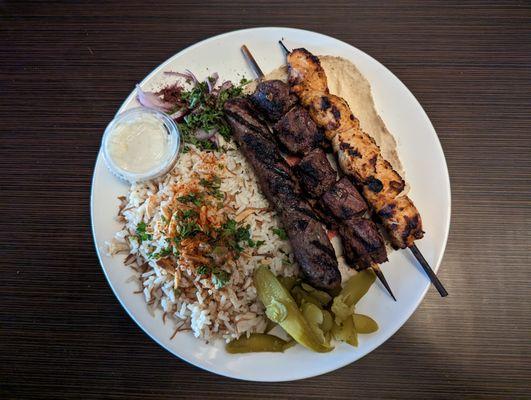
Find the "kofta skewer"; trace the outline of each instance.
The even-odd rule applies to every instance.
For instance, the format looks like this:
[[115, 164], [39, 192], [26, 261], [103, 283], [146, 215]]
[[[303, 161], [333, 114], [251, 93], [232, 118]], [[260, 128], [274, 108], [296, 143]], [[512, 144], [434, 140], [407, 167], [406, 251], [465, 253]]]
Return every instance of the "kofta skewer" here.
[[245, 98], [234, 98], [224, 103], [224, 110], [232, 130], [235, 141], [255, 172], [259, 186], [262, 192], [278, 213], [292, 246], [295, 260], [297, 261], [306, 280], [314, 287], [326, 290], [337, 290], [340, 286], [341, 278], [334, 250], [324, 228], [315, 215], [311, 207], [306, 200], [301, 197], [299, 187], [291, 169], [282, 156], [266, 125], [255, 116], [253, 108], [249, 100]]
[[406, 183], [381, 154], [379, 148], [371, 137], [361, 130], [358, 119], [354, 116], [345, 100], [329, 93], [326, 75], [317, 58], [305, 49], [297, 49], [290, 52], [283, 43], [279, 41], [288, 58], [288, 79], [292, 90], [309, 109], [315, 122], [326, 130], [326, 136], [332, 143], [342, 170], [348, 175], [352, 176], [363, 189], [362, 193], [373, 209], [388, 233], [394, 248], [409, 248], [423, 268], [442, 297], [448, 294], [444, 287], [416, 246], [414, 241], [423, 237], [422, 224], [420, 215], [409, 197], [401, 194]]

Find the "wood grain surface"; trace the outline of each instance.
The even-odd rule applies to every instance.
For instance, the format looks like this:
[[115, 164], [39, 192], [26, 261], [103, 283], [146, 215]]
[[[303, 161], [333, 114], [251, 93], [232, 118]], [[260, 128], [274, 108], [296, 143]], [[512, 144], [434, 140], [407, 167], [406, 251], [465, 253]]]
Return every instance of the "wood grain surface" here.
[[[150, 2], [131, 0], [126, 2], [52, 1], [0, 1], [0, 398], [299, 398], [510, 399], [531, 398], [531, 5], [525, 1], [485, 2], [336, 1], [242, 1]], [[451, 295], [441, 300], [433, 287], [413, 317], [388, 342], [358, 362], [323, 376], [291, 383], [259, 384], [228, 379], [202, 371], [172, 356], [147, 337], [126, 314], [110, 290], [99, 265], [92, 240], [89, 207], [91, 175], [104, 128], [133, 86], [159, 63], [197, 41], [219, 33], [251, 26], [288, 26], [313, 30], [337, 37], [365, 51], [386, 65], [407, 85], [423, 105], [439, 134], [448, 162], [452, 186], [452, 223], [447, 250], [439, 274]]]

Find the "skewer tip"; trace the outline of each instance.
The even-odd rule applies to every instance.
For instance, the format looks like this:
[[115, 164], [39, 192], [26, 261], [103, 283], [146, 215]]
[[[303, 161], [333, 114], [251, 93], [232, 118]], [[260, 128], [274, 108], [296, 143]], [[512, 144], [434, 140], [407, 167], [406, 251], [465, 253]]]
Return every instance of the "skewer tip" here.
[[286, 54], [287, 56], [290, 52], [290, 50], [286, 47], [282, 41], [283, 40], [279, 40], [278, 42]]
[[415, 244], [414, 244], [409, 248], [428, 276], [431, 282], [435, 287], [438, 291], [441, 297], [445, 297], [448, 296], [448, 293], [422, 254]]
[[249, 50], [246, 45], [242, 45], [241, 48], [242, 54], [243, 52], [244, 57], [251, 67], [259, 79], [261, 79], [265, 76], [263, 72], [260, 68], [258, 64]]
[[396, 303], [397, 300], [392, 291], [383, 273], [379, 268], [378, 266], [373, 266], [372, 268], [376, 275], [383, 285], [389, 294], [393, 299]]

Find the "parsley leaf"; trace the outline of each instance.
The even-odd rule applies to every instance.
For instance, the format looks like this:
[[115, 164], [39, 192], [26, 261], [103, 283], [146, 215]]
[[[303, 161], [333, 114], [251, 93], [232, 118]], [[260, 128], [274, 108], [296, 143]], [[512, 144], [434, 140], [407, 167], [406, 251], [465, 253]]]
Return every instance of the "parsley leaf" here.
[[145, 241], [152, 240], [152, 235], [146, 232], [146, 230], [147, 226], [145, 222], [141, 222], [137, 224], [136, 231], [137, 236], [140, 242]]
[[287, 239], [287, 235], [284, 229], [280, 228], [273, 228], [272, 230], [274, 234], [276, 234], [280, 239], [285, 240]]
[[[181, 92], [181, 101], [186, 104], [186, 108], [193, 111], [185, 116], [179, 126], [180, 130], [182, 134], [184, 143], [192, 144], [203, 150], [212, 150], [217, 147], [213, 142], [207, 139], [203, 140], [197, 139], [194, 132], [201, 130], [208, 132], [215, 131], [227, 140], [231, 138], [231, 130], [224, 116], [223, 105], [228, 99], [239, 96], [243, 93], [243, 88], [249, 81], [244, 78], [241, 80], [239, 85], [233, 86], [212, 92], [210, 92], [207, 82], [198, 82], [194, 87], [189, 90]], [[209, 77], [211, 84], [214, 79]]]
[[192, 203], [197, 206], [200, 206], [202, 203], [202, 197], [192, 193], [190, 194], [178, 197], [177, 200], [182, 203], [186, 204], [187, 203]]
[[193, 210], [184, 210], [183, 212], [182, 210], [182, 215], [183, 219], [185, 219], [194, 218], [198, 216], [198, 215], [197, 211]]
[[201, 275], [205, 275], [209, 273], [210, 273], [211, 268], [205, 265], [202, 265], [197, 268], [196, 272]]
[[160, 251], [155, 253], [151, 253], [150, 256], [152, 258], [157, 259], [169, 256], [169, 255], [173, 254], [173, 251], [171, 247], [170, 246], [166, 248], [161, 250]]
[[216, 288], [218, 289], [222, 288], [225, 284], [229, 282], [231, 274], [226, 271], [216, 268], [212, 271], [212, 281]]
[[180, 239], [184, 239], [185, 238], [194, 236], [198, 233], [202, 231], [201, 228], [197, 222], [193, 221], [183, 221], [179, 226], [179, 235]]

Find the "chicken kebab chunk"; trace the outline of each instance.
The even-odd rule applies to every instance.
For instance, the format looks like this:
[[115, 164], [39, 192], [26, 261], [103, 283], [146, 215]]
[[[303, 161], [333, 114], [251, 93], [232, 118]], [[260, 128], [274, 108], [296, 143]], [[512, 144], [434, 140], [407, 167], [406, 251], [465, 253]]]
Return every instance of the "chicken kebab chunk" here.
[[379, 218], [389, 235], [394, 248], [404, 248], [413, 246], [414, 241], [423, 237], [422, 223], [420, 215], [410, 198], [402, 193], [405, 183], [402, 178], [383, 157], [378, 146], [373, 139], [361, 129], [359, 120], [354, 116], [345, 100], [329, 93], [326, 75], [317, 57], [304, 49], [297, 49], [288, 54], [288, 79], [292, 94], [296, 94], [302, 104], [308, 108], [310, 115], [317, 126], [325, 130], [325, 135], [331, 142], [341, 170], [347, 175], [353, 178], [355, 182], [361, 189], [363, 196]]
[[[295, 174], [306, 197], [318, 207], [317, 212], [330, 228], [338, 231], [342, 241], [347, 262], [358, 270], [368, 268], [374, 264], [387, 261], [384, 241], [374, 223], [363, 217], [368, 209], [367, 205], [352, 183], [346, 177], [337, 181], [337, 173], [331, 164], [322, 148], [326, 145], [320, 136], [320, 129], [313, 123], [307, 111], [299, 105], [294, 105], [286, 83], [275, 80], [260, 82], [251, 97], [254, 105], [267, 120], [275, 122], [274, 129], [277, 139], [291, 154], [304, 155], [294, 168]], [[276, 114], [272, 117], [268, 114], [270, 109], [287, 110], [283, 116]]]
[[259, 187], [270, 203], [274, 206], [278, 213], [292, 246], [294, 256], [300, 267], [305, 280], [314, 287], [327, 290], [333, 290], [340, 287], [341, 279], [334, 249], [321, 222], [317, 219], [310, 205], [302, 197], [298, 182], [291, 169], [282, 156], [276, 142], [272, 139], [269, 129], [255, 114], [254, 108], [249, 100], [245, 98], [237, 98], [226, 102], [224, 108], [236, 142], [258, 177]]

